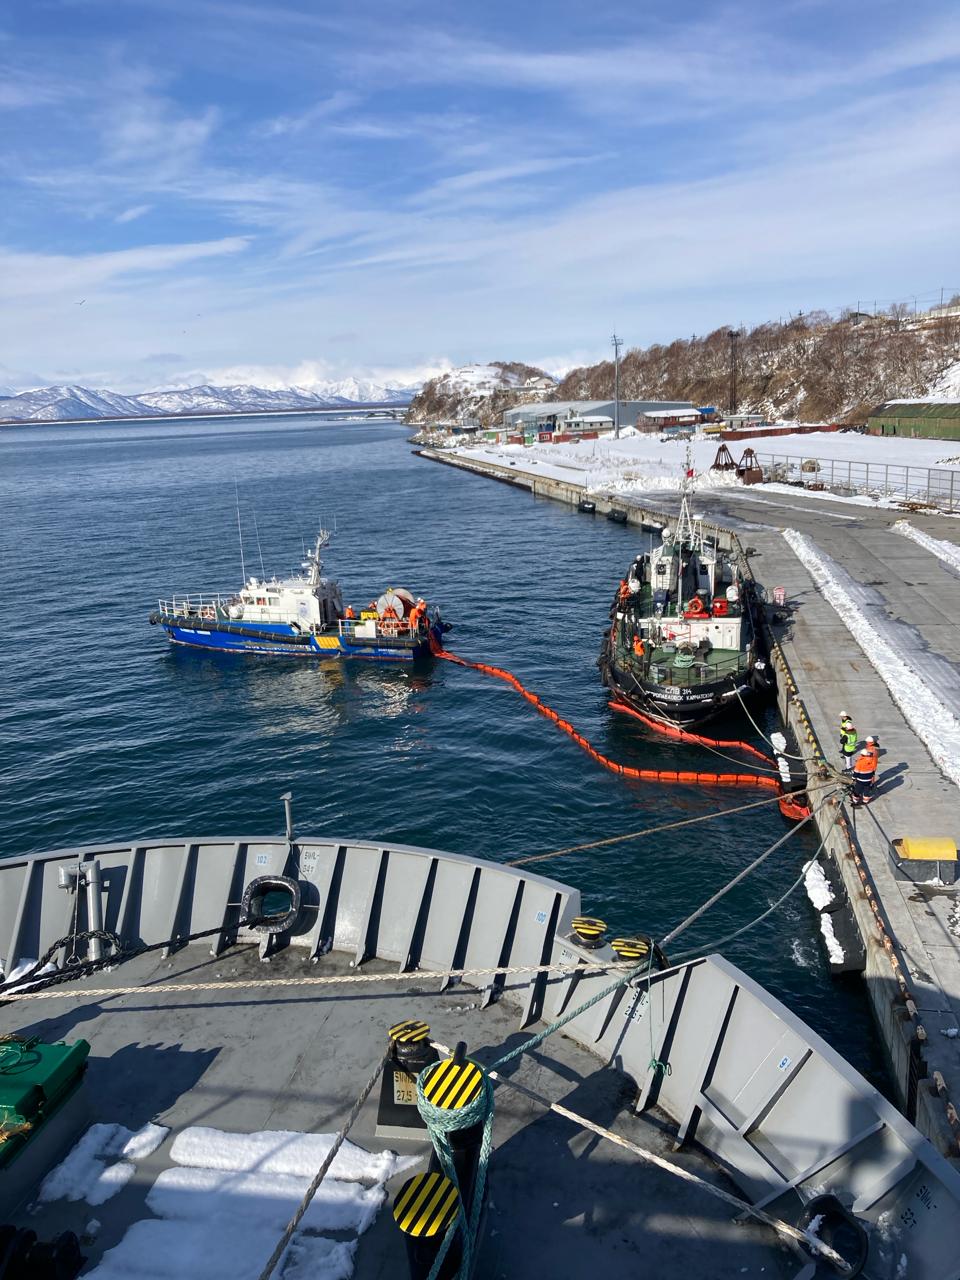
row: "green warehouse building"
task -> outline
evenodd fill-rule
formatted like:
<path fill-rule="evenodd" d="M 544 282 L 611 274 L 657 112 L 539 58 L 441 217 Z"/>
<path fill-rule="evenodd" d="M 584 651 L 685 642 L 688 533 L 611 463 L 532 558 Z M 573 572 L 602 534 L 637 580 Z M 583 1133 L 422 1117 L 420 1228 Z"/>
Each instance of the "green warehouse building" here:
<path fill-rule="evenodd" d="M 873 435 L 906 437 L 923 437 L 941 439 L 960 439 L 960 400 L 893 400 L 886 402 L 868 416 L 867 431 Z"/>

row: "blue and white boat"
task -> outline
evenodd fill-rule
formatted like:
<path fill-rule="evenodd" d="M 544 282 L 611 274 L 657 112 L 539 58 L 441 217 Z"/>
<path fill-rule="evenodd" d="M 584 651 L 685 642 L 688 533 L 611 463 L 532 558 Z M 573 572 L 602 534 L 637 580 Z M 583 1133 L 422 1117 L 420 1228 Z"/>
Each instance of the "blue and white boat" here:
<path fill-rule="evenodd" d="M 429 610 L 426 602 L 404 589 L 389 588 L 357 615 L 352 607 L 345 608 L 339 583 L 323 574 L 322 551 L 331 536 L 322 528 L 302 564 L 304 575 L 268 580 L 249 577 L 237 594 L 199 594 L 178 596 L 158 602 L 158 609 L 149 615 L 149 623 L 162 626 L 172 643 L 211 650 L 299 657 L 343 657 L 407 661 L 430 656 L 451 626 L 441 620 L 439 609 Z"/>

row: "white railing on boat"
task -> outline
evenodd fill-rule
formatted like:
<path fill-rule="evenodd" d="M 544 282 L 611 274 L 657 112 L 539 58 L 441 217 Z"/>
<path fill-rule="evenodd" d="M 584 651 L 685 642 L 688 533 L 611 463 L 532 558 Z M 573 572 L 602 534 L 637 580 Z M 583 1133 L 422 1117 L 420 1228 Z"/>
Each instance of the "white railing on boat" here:
<path fill-rule="evenodd" d="M 230 605 L 239 603 L 235 596 L 229 596 L 218 593 L 200 593 L 192 595 L 175 596 L 169 599 L 160 599 L 158 603 L 159 611 L 164 614 L 183 615 L 187 614 L 202 615 L 205 610 L 219 610 L 226 612 Z"/>

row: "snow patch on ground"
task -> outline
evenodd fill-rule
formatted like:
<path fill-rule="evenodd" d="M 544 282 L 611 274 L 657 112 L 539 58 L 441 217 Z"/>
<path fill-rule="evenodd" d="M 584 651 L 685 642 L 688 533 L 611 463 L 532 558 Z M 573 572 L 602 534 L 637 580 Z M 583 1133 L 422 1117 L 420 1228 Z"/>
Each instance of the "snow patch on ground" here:
<path fill-rule="evenodd" d="M 827 878 L 822 868 L 818 862 L 814 861 L 807 868 L 804 874 L 804 883 L 808 897 L 815 909 L 819 911 L 829 905 L 834 899 L 833 891 Z"/>
<path fill-rule="evenodd" d="M 175 1166 L 160 1173 L 147 1195 L 146 1206 L 156 1217 L 135 1223 L 116 1246 L 106 1253 L 90 1280 L 178 1280 L 203 1273 L 204 1280 L 256 1280 L 332 1146 L 336 1135 L 275 1131 L 242 1135 L 199 1126 L 181 1131 L 170 1148 Z M 419 1161 L 390 1152 L 371 1153 L 347 1141 L 339 1152 L 278 1265 L 276 1274 L 287 1280 L 350 1280 L 360 1235 L 371 1225 L 386 1195 L 385 1181 Z M 352 1239 L 334 1239 L 331 1233 L 352 1234 Z"/>
<path fill-rule="evenodd" d="M 960 721 L 944 706 L 941 693 L 927 685 L 902 652 L 896 650 L 858 606 L 841 584 L 836 563 L 821 551 L 811 539 L 795 530 L 785 529 L 782 536 L 807 569 L 820 592 L 838 614 L 884 682 L 912 728 L 946 777 L 960 787 Z"/>
<path fill-rule="evenodd" d="M 910 539 L 934 555 L 952 570 L 960 574 L 960 546 L 947 540 L 937 539 L 917 529 L 904 519 L 894 522 L 893 528 L 896 532 Z"/>
<path fill-rule="evenodd" d="M 38 1202 L 42 1203 L 62 1199 L 73 1201 L 84 1200 L 92 1206 L 100 1205 L 120 1191 L 135 1173 L 137 1162 L 152 1154 L 165 1138 L 168 1130 L 161 1126 L 149 1123 L 135 1133 L 122 1125 L 97 1123 L 91 1126 L 59 1165 L 46 1176 L 38 1194 Z"/>
<path fill-rule="evenodd" d="M 694 485 L 699 491 L 744 487 L 733 471 L 711 471 L 720 442 L 717 437 L 700 433 L 688 439 L 637 432 L 625 427 L 618 438 L 608 431 L 595 440 L 560 443 L 458 445 L 454 451 L 465 459 L 510 466 L 521 474 L 538 475 L 583 486 L 591 493 L 642 493 L 678 490 L 686 475 L 688 450 Z M 817 458 L 829 475 L 830 463 L 864 462 L 917 469 L 947 466 L 952 460 L 943 458 L 944 441 L 867 436 L 854 433 L 814 433 L 745 438 L 729 445 L 736 461 L 749 446 L 761 456 L 790 457 L 798 478 L 817 479 L 822 473 L 806 475 L 799 470 L 800 459 Z M 900 499 L 880 494 L 843 495 L 778 483 L 757 486 L 758 490 L 866 507 L 895 509 Z"/>

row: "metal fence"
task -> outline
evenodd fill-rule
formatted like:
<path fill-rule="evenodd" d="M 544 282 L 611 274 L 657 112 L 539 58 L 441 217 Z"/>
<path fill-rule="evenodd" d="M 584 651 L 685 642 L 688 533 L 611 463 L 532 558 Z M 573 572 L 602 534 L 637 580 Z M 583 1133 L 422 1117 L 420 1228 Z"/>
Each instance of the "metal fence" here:
<path fill-rule="evenodd" d="M 795 484 L 846 494 L 860 494 L 928 505 L 947 511 L 960 511 L 960 469 L 914 467 L 905 465 L 821 458 L 799 455 L 759 454 L 758 459 L 766 482 Z"/>

